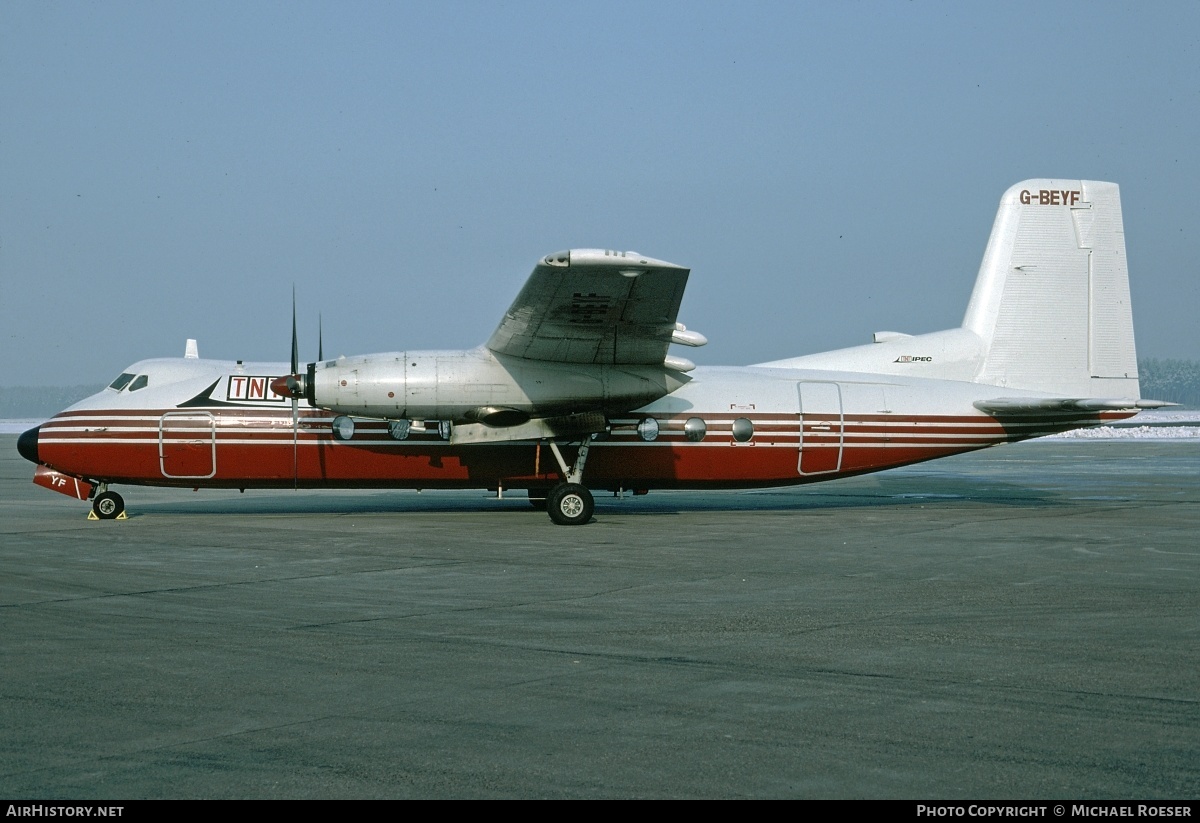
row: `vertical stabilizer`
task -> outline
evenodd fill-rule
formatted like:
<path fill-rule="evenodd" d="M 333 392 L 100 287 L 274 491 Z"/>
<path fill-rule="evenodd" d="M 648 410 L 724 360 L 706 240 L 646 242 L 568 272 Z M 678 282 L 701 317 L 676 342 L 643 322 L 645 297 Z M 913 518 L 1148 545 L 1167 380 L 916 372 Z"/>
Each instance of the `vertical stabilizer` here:
<path fill-rule="evenodd" d="M 1004 193 L 963 324 L 983 341 L 984 358 L 974 381 L 1008 388 L 1051 393 L 1061 397 L 1139 398 L 1139 390 L 1119 188 L 1116 184 L 1090 181 L 1039 179 L 1021 182 Z"/>

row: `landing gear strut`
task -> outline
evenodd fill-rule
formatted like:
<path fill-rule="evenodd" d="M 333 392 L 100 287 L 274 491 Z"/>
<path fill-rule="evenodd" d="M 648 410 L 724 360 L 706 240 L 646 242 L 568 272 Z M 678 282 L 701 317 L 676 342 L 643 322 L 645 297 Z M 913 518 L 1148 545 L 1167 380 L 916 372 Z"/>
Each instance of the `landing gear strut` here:
<path fill-rule="evenodd" d="M 550 490 L 545 501 L 546 510 L 552 521 L 559 525 L 581 525 L 590 521 L 594 510 L 594 502 L 592 494 L 581 482 L 592 435 L 587 435 L 581 444 L 574 465 L 568 468 L 556 442 L 549 440 L 549 446 L 558 463 L 565 480 Z"/>

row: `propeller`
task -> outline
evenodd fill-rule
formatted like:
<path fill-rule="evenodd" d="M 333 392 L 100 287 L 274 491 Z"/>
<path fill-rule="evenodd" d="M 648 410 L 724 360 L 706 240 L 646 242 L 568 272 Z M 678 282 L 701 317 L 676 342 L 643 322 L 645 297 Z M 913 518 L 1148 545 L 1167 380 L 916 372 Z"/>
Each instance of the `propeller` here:
<path fill-rule="evenodd" d="M 307 375 L 299 372 L 299 354 L 295 289 L 293 288 L 291 357 L 289 374 L 274 379 L 270 385 L 273 392 L 280 396 L 290 398 L 291 402 L 293 437 L 293 473 L 294 487 L 298 487 L 298 406 L 300 397 L 308 394 Z M 323 360 L 323 334 L 322 321 L 319 314 L 318 345 L 318 360 Z"/>
<path fill-rule="evenodd" d="M 294 487 L 298 487 L 298 409 L 299 397 L 305 392 L 304 377 L 299 374 L 299 356 L 295 290 L 293 286 L 292 315 L 292 332 L 290 366 L 289 374 L 275 379 L 270 384 L 273 392 L 277 395 L 290 398 L 293 434 L 293 475 Z"/>

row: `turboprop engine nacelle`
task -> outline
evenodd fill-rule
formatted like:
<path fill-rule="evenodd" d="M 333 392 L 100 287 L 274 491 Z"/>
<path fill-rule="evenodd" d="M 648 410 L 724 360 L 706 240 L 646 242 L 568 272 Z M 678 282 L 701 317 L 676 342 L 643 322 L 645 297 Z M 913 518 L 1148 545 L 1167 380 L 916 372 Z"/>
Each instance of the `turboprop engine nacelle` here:
<path fill-rule="evenodd" d="M 311 405 L 343 414 L 384 419 L 438 419 L 500 427 L 513 426 L 534 418 L 583 411 L 618 413 L 645 405 L 676 390 L 691 379 L 668 366 L 559 364 L 505 356 L 482 348 L 468 351 L 430 351 L 375 354 L 310 364 L 307 375 L 287 387 L 307 399 Z"/>

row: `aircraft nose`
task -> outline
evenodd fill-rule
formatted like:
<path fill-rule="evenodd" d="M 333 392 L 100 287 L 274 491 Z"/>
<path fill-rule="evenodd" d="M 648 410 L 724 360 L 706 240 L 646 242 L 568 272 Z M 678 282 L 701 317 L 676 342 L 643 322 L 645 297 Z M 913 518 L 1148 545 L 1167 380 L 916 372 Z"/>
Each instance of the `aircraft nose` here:
<path fill-rule="evenodd" d="M 31 462 L 38 463 L 38 445 L 39 431 L 40 427 L 35 427 L 26 431 L 19 436 L 17 444 L 17 449 L 20 455 Z"/>

